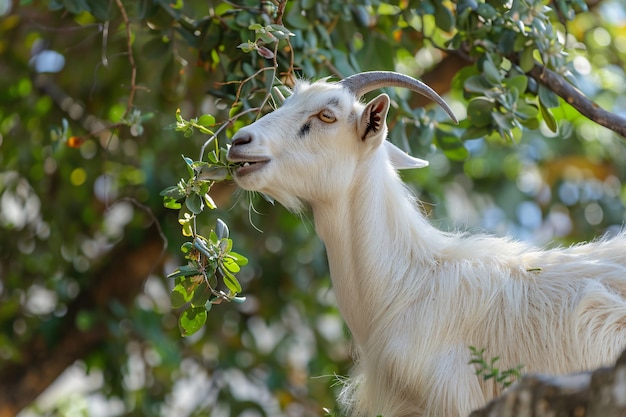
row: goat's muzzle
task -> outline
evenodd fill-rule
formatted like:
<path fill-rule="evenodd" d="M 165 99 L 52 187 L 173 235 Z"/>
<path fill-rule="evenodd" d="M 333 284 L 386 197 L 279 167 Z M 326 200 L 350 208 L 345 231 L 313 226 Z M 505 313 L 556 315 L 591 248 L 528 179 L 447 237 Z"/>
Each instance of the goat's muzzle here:
<path fill-rule="evenodd" d="M 262 155 L 255 155 L 246 150 L 247 146 L 252 143 L 252 136 L 248 135 L 236 135 L 233 139 L 227 154 L 227 159 L 231 162 L 238 166 L 234 173 L 236 178 L 247 175 L 262 168 L 270 161 L 269 157 Z"/>

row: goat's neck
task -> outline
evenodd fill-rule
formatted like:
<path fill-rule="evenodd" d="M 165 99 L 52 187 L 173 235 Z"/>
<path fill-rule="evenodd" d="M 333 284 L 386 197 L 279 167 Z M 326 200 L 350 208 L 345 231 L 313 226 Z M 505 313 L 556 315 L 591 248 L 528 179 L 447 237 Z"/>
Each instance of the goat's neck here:
<path fill-rule="evenodd" d="M 417 274 L 412 269 L 419 268 L 434 257 L 429 248 L 436 247 L 440 235 L 418 211 L 401 181 L 385 160 L 381 158 L 358 168 L 355 177 L 359 179 L 330 201 L 312 204 L 317 233 L 325 243 L 333 285 L 340 310 L 358 345 L 365 343 L 370 330 L 370 326 L 377 314 L 384 313 L 397 295 L 409 286 L 420 285 L 415 281 Z"/>

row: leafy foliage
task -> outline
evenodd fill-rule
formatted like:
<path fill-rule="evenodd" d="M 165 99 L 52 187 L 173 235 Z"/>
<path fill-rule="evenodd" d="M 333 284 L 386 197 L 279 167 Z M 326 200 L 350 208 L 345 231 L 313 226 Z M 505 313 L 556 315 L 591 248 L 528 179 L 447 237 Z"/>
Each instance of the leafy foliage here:
<path fill-rule="evenodd" d="M 228 226 L 221 219 L 217 219 L 215 230 L 211 230 L 208 238 L 197 233 L 197 216 L 207 209 L 212 211 L 218 207 L 208 193 L 216 181 L 231 179 L 231 165 L 225 158 L 225 149 L 216 148 L 208 154 L 209 161 L 193 161 L 189 158 L 182 157 L 188 169 L 189 180 L 181 179 L 177 185 L 168 187 L 159 193 L 164 197 L 164 207 L 180 210 L 178 222 L 182 225 L 182 235 L 192 238 L 181 246 L 181 251 L 188 263 L 178 268 L 166 277 L 176 280 L 171 293 L 172 308 L 185 308 L 179 319 L 179 325 L 184 336 L 192 335 L 202 328 L 212 305 L 227 301 L 243 302 L 246 298 L 236 296 L 243 290 L 236 276 L 241 267 L 248 263 L 247 258 L 233 251 Z M 182 118 L 179 110 L 176 114 L 176 130 L 183 132 L 185 136 L 192 136 L 194 127 L 203 133 L 213 135 L 209 142 L 219 143 L 214 140 L 214 134 L 208 128 L 216 123 L 212 115 L 205 115 L 189 121 Z M 225 290 L 218 289 L 218 280 L 224 284 Z"/>

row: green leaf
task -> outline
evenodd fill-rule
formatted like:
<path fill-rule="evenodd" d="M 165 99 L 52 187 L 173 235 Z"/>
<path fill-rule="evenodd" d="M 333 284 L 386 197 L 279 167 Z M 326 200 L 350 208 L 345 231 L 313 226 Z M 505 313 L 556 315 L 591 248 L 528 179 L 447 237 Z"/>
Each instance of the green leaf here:
<path fill-rule="evenodd" d="M 453 161 L 464 161 L 469 157 L 469 153 L 467 149 L 464 147 L 460 147 L 458 148 L 446 150 L 443 151 L 444 155 L 449 159 Z"/>
<path fill-rule="evenodd" d="M 206 204 L 209 209 L 213 210 L 217 208 L 217 207 L 214 201 L 210 196 L 208 193 L 204 193 L 203 196 L 204 203 Z"/>
<path fill-rule="evenodd" d="M 461 139 L 464 140 L 475 139 L 484 137 L 490 134 L 491 131 L 492 130 L 486 127 L 470 127 L 464 131 L 462 136 Z"/>
<path fill-rule="evenodd" d="M 190 242 L 184 242 L 181 246 L 180 250 L 181 250 L 182 253 L 186 254 L 190 253 L 193 249 L 193 244 Z"/>
<path fill-rule="evenodd" d="M 201 213 L 203 208 L 203 204 L 202 199 L 197 193 L 191 193 L 185 200 L 185 204 L 186 206 L 192 213 L 197 214 Z"/>
<path fill-rule="evenodd" d="M 465 82 L 463 86 L 466 91 L 472 93 L 485 93 L 490 90 L 495 86 L 487 80 L 484 76 L 480 75 L 473 75 L 468 78 Z"/>
<path fill-rule="evenodd" d="M 179 318 L 179 324 L 182 336 L 189 336 L 195 333 L 202 328 L 205 323 L 207 319 L 207 310 L 203 307 L 190 308 L 184 311 Z"/>
<path fill-rule="evenodd" d="M 198 119 L 197 124 L 198 124 L 205 127 L 209 127 L 215 125 L 215 117 L 209 114 L 204 114 L 206 115 L 203 115 Z"/>
<path fill-rule="evenodd" d="M 191 306 L 196 307 L 203 307 L 208 299 L 211 293 L 209 289 L 206 285 L 201 285 L 194 290 L 193 294 L 191 301 Z"/>
<path fill-rule="evenodd" d="M 368 12 L 366 7 L 362 5 L 356 5 L 351 8 L 352 16 L 353 14 L 353 19 L 357 26 L 367 28 L 370 24 L 370 16 Z"/>
<path fill-rule="evenodd" d="M 493 114 L 493 118 L 496 123 L 500 128 L 508 130 L 509 129 L 511 129 L 515 126 L 513 126 L 511 117 L 507 114 L 506 115 L 498 112 L 494 112 Z"/>
<path fill-rule="evenodd" d="M 219 245 L 221 253 L 225 254 L 229 253 L 232 249 L 233 244 L 231 239 L 225 238 L 219 240 Z"/>
<path fill-rule="evenodd" d="M 447 132 L 442 131 L 438 129 L 436 137 L 436 141 L 439 147 L 449 159 L 457 161 L 463 161 L 469 157 L 469 153 L 459 138 Z"/>
<path fill-rule="evenodd" d="M 477 8 L 476 11 L 479 15 L 488 20 L 490 20 L 497 16 L 498 13 L 494 7 L 489 4 L 485 3 L 480 3 Z"/>
<path fill-rule="evenodd" d="M 514 137 L 512 131 L 514 125 L 513 120 L 511 115 L 507 114 L 506 115 L 498 112 L 493 112 L 492 115 L 495 122 L 501 135 L 506 139 L 513 141 Z"/>
<path fill-rule="evenodd" d="M 501 75 L 498 69 L 491 59 L 486 59 L 483 63 L 483 71 L 486 78 L 491 82 L 495 84 L 501 84 Z"/>
<path fill-rule="evenodd" d="M 182 206 L 180 202 L 179 204 L 178 199 L 166 196 L 164 198 L 163 204 L 165 208 L 177 210 L 181 208 Z"/>
<path fill-rule="evenodd" d="M 282 25 L 274 24 L 269 25 L 269 26 L 272 30 L 273 35 L 277 38 L 281 40 L 287 39 L 288 37 L 295 36 L 293 33 L 283 26 Z"/>
<path fill-rule="evenodd" d="M 558 126 L 554 117 L 551 111 L 543 105 L 541 101 L 539 101 L 539 107 L 543 118 L 545 122 L 548 127 L 552 132 L 556 133 L 558 129 Z"/>
<path fill-rule="evenodd" d="M 240 267 L 236 262 L 235 260 L 229 257 L 225 257 L 223 260 L 223 265 L 226 269 L 234 274 L 240 272 Z"/>
<path fill-rule="evenodd" d="M 195 267 L 190 265 L 185 265 L 187 266 L 182 266 L 177 269 L 173 272 L 167 275 L 167 278 L 174 278 L 192 276 L 198 275 L 200 274 L 199 270 Z"/>
<path fill-rule="evenodd" d="M 530 47 L 526 47 L 522 52 L 520 56 L 520 65 L 521 69 L 525 72 L 529 72 L 534 66 L 535 62 L 533 56 L 533 52 L 534 48 Z"/>
<path fill-rule="evenodd" d="M 522 94 L 526 91 L 528 84 L 528 77 L 524 75 L 520 75 L 508 79 L 505 81 L 506 85 L 509 89 L 516 88 L 520 94 Z"/>
<path fill-rule="evenodd" d="M 185 196 L 184 192 L 183 192 L 179 186 L 170 186 L 161 191 L 160 194 L 161 196 L 165 196 L 176 199 L 179 199 Z"/>
<path fill-rule="evenodd" d="M 558 97 L 555 93 L 544 86 L 540 85 L 538 90 L 538 94 L 540 102 L 544 107 L 549 108 L 554 108 L 559 106 L 559 101 Z"/>
<path fill-rule="evenodd" d="M 179 224 L 181 224 L 182 228 L 182 234 L 185 236 L 192 236 L 193 234 L 193 221 L 195 217 L 186 212 L 180 214 L 184 215 L 178 219 Z"/>
<path fill-rule="evenodd" d="M 193 160 L 190 158 L 186 157 L 183 155 L 181 155 L 186 164 L 188 171 L 190 177 L 193 177 L 195 174 L 193 167 Z M 186 135 L 187 131 L 186 133 L 185 131 L 185 137 Z M 189 131 L 191 130 L 190 128 Z"/>
<path fill-rule="evenodd" d="M 469 102 L 467 110 L 467 116 L 472 125 L 476 127 L 484 127 L 490 125 L 492 122 L 492 114 L 494 107 L 494 103 L 491 101 L 483 97 L 477 97 Z"/>
<path fill-rule="evenodd" d="M 223 281 L 227 288 L 232 292 L 236 294 L 241 292 L 242 290 L 241 286 L 239 282 L 235 276 L 232 273 L 225 269 L 221 269 L 221 272 L 223 272 Z"/>
<path fill-rule="evenodd" d="M 286 18 L 287 23 L 293 28 L 305 30 L 308 29 L 311 24 L 308 18 L 301 13 L 300 7 L 293 6 L 291 9 Z M 297 5 L 297 2 L 293 3 Z"/>
<path fill-rule="evenodd" d="M 214 259 L 214 255 L 212 252 L 208 247 L 204 240 L 197 236 L 194 240 L 193 244 L 195 248 L 199 250 L 203 255 L 210 259 Z"/>
<path fill-rule="evenodd" d="M 524 120 L 529 119 L 536 118 L 538 114 L 538 108 L 528 103 L 523 99 L 519 99 L 516 104 L 515 115 Z"/>
<path fill-rule="evenodd" d="M 436 2 L 435 20 L 436 26 L 446 32 L 450 32 L 454 27 L 455 20 L 454 16 L 449 8 L 443 6 L 441 2 Z"/>
<path fill-rule="evenodd" d="M 248 259 L 242 255 L 236 252 L 231 252 L 233 251 L 229 252 L 228 256 L 234 258 L 235 261 L 238 265 L 243 266 L 248 264 Z"/>
<path fill-rule="evenodd" d="M 181 284 L 177 284 L 172 290 L 170 297 L 171 304 L 173 308 L 181 308 L 191 300 L 193 293 L 188 293 L 186 288 Z"/>
<path fill-rule="evenodd" d="M 510 30 L 504 30 L 500 35 L 498 43 L 498 49 L 500 53 L 506 56 L 514 52 L 515 45 L 517 38 L 518 34 L 514 31 Z"/>
<path fill-rule="evenodd" d="M 224 167 L 209 166 L 207 167 L 202 167 L 198 175 L 198 179 L 203 180 L 218 181 L 222 181 L 229 178 L 229 172 L 228 168 Z"/>
<path fill-rule="evenodd" d="M 218 218 L 216 222 L 216 227 L 215 232 L 217 236 L 218 239 L 227 238 L 229 237 L 229 231 L 228 227 L 224 221 Z"/>
<path fill-rule="evenodd" d="M 255 47 L 254 43 L 253 43 L 249 41 L 247 42 L 245 42 L 238 45 L 237 48 L 241 49 L 244 53 L 248 53 L 252 51 Z"/>

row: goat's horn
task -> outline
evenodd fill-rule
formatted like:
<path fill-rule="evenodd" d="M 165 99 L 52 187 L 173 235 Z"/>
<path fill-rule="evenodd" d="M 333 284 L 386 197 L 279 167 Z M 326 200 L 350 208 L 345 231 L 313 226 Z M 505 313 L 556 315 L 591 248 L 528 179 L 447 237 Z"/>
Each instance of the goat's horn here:
<path fill-rule="evenodd" d="M 452 111 L 445 101 L 429 86 L 418 80 L 403 74 L 389 71 L 373 71 L 360 73 L 350 76 L 340 81 L 339 83 L 355 94 L 356 97 L 360 97 L 368 92 L 385 87 L 401 87 L 406 88 L 421 94 L 439 104 L 445 110 L 455 123 L 459 123 Z"/>

